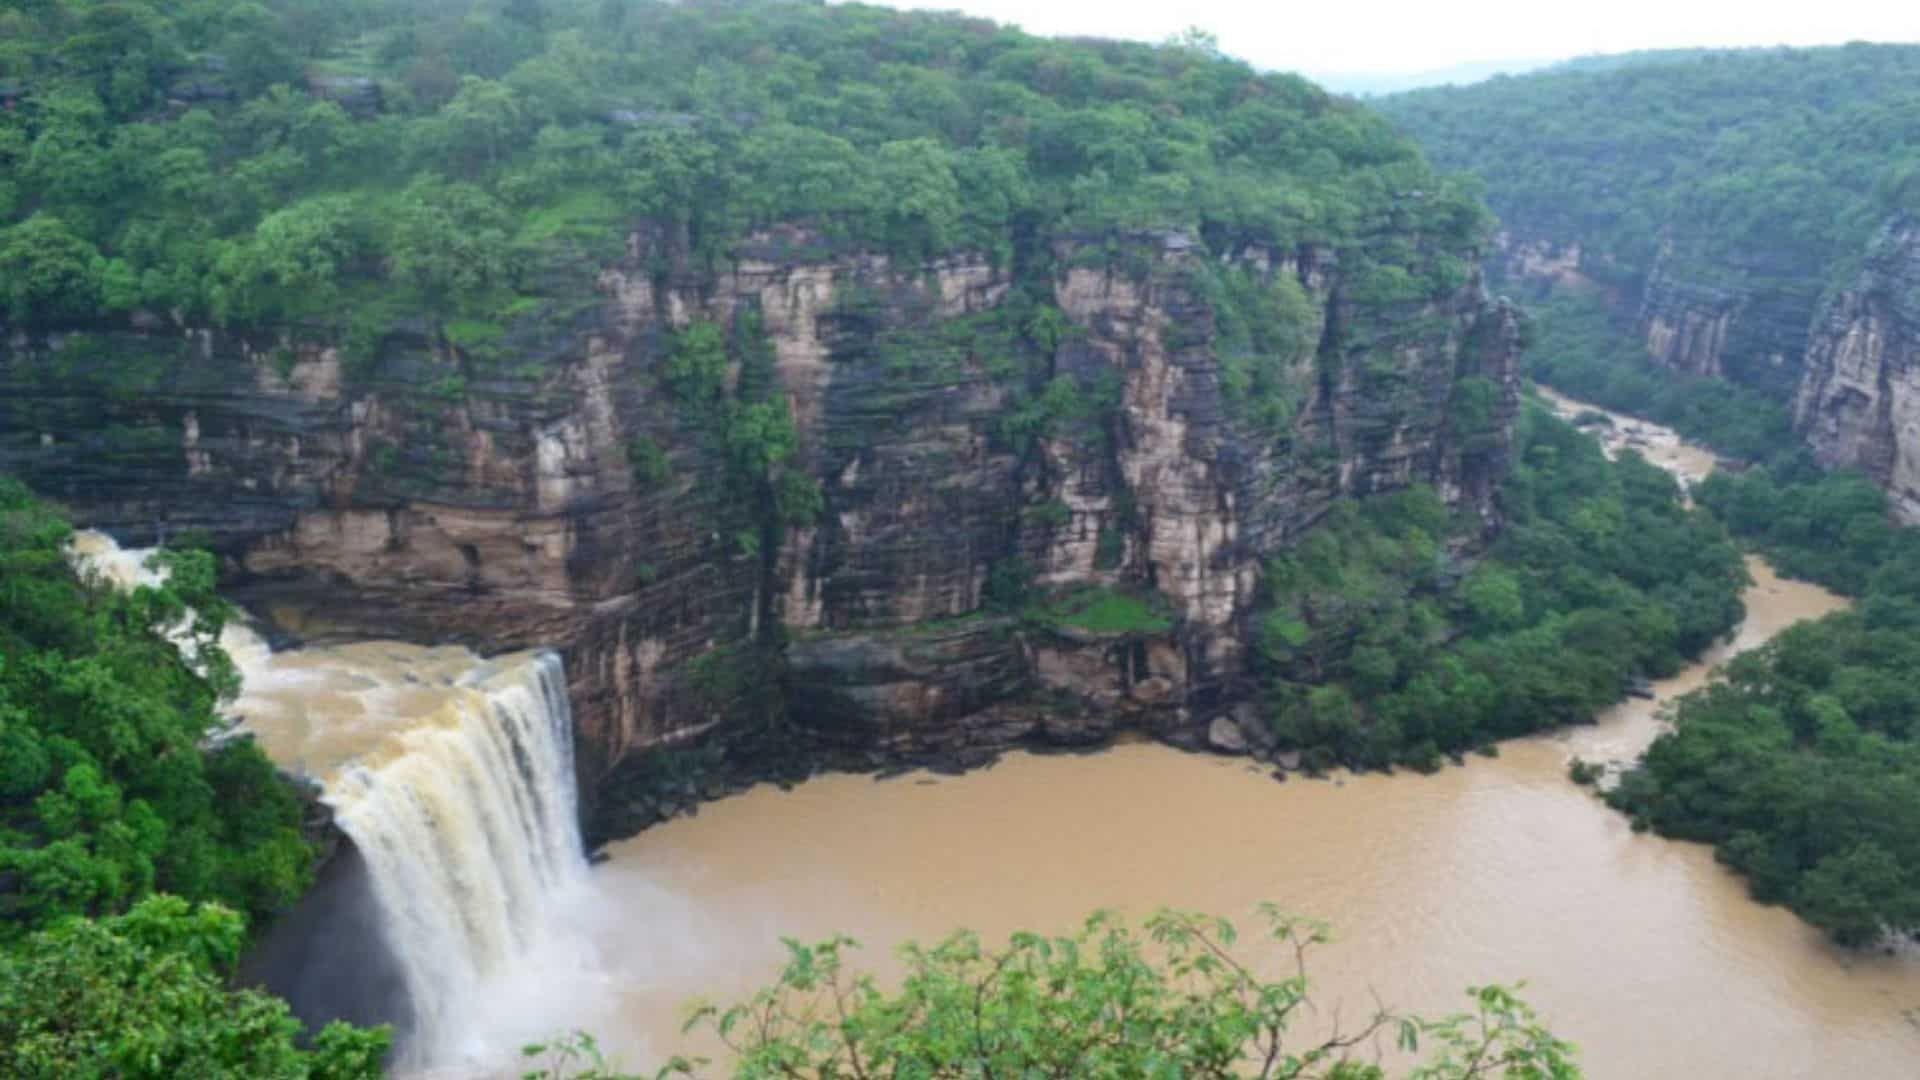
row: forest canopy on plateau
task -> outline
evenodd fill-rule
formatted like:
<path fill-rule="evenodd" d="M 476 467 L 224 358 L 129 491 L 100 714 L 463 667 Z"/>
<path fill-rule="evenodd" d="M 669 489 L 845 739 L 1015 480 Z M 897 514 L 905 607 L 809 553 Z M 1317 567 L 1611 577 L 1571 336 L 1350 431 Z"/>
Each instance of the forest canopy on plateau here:
<path fill-rule="evenodd" d="M 644 223 L 671 268 L 714 267 L 758 229 L 799 222 L 820 242 L 915 257 L 968 248 L 1009 260 L 1017 237 L 1176 227 L 1216 242 L 1341 245 L 1344 271 L 1370 296 L 1418 300 L 1464 282 L 1487 216 L 1463 185 L 1437 174 L 1379 117 L 1291 75 L 1265 75 L 1218 55 L 1203 34 L 1163 46 L 1040 39 L 978 19 L 858 6 L 728 0 L 374 0 L 148 3 L 137 0 L 38 0 L 0 10 L 0 320 L 37 326 L 104 319 L 169 320 L 179 325 L 290 325 L 363 349 L 401 320 L 431 317 L 459 344 L 497 338 L 501 322 L 561 304 Z"/>
<path fill-rule="evenodd" d="M 1696 282 L 1759 286 L 1795 281 L 1828 282 L 1849 278 L 1874 229 L 1894 212 L 1920 210 L 1920 46 L 1853 43 L 1842 47 L 1632 55 L 1604 65 L 1577 64 L 1467 86 L 1419 90 L 1375 102 L 1443 168 L 1466 170 L 1485 180 L 1487 203 L 1516 235 L 1581 241 L 1583 273 L 1615 271 L 1629 278 L 1645 273 L 1664 255 L 1672 273 Z"/>

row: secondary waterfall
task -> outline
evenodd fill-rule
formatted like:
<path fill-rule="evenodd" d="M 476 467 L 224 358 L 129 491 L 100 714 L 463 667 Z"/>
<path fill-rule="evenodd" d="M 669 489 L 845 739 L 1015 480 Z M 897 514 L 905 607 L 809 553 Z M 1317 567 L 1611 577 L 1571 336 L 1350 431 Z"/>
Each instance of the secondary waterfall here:
<path fill-rule="evenodd" d="M 401 964 L 416 1020 L 401 1046 L 404 1063 L 413 1068 L 477 1069 L 510 1057 L 519 1044 L 567 1029 L 579 1003 L 535 975 L 565 971 L 571 992 L 587 990 L 596 965 L 586 936 L 569 930 L 588 893 L 588 870 L 578 825 L 571 718 L 561 660 L 547 651 L 484 659 L 463 648 L 368 642 L 274 652 L 257 633 L 235 620 L 220 641 L 243 675 L 242 695 L 226 710 L 282 768 L 318 780 L 337 822 L 366 859 L 389 945 Z M 73 544 L 75 561 L 124 588 L 156 583 L 162 575 L 144 566 L 150 550 L 123 550 L 101 533 L 80 533 Z"/>

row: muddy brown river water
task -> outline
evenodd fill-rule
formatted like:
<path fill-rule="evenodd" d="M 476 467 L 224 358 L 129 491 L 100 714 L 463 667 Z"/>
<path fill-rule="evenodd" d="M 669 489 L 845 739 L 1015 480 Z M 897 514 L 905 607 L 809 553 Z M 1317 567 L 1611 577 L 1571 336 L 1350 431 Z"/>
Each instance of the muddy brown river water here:
<path fill-rule="evenodd" d="M 778 935 L 817 938 L 842 929 L 859 938 L 879 971 L 893 946 L 967 925 L 995 939 L 1014 929 L 1065 930 L 1097 906 L 1143 915 L 1165 904 L 1249 919 L 1260 900 L 1333 922 L 1337 939 L 1313 963 L 1322 999 L 1362 1018 L 1374 993 L 1393 1006 L 1432 1014 L 1462 1007 L 1469 984 L 1526 980 L 1526 995 L 1596 1077 L 1908 1077 L 1920 1075 L 1920 957 L 1839 952 L 1784 909 L 1756 905 L 1704 847 L 1643 835 L 1566 776 L 1569 759 L 1627 761 L 1658 733 L 1657 702 L 1627 701 L 1584 728 L 1504 744 L 1499 755 L 1425 777 L 1409 773 L 1278 782 L 1241 760 L 1192 755 L 1142 742 L 1076 758 L 1013 754 L 992 769 L 957 778 L 833 776 L 784 792 L 764 786 L 618 844 L 596 877 L 609 1016 L 584 1018 L 633 1066 L 686 1046 L 677 1025 L 687 997 L 734 998 L 769 980 L 781 956 Z M 1846 603 L 1816 586 L 1780 580 L 1754 559 L 1747 620 L 1735 640 L 1655 690 L 1663 701 L 1700 685 L 1717 661 Z M 1652 425 L 1634 424 L 1651 460 L 1699 475 L 1712 459 Z"/>

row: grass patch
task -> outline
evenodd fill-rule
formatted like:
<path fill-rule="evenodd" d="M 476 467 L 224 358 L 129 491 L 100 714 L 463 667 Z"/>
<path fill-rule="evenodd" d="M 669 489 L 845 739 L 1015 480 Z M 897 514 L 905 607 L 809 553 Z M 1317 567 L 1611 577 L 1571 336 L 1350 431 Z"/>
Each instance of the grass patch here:
<path fill-rule="evenodd" d="M 539 246 L 558 239 L 594 241 L 604 241 L 612 228 L 621 221 L 621 209 L 614 199 L 604 192 L 587 190 L 573 192 L 545 205 L 530 209 L 522 215 L 522 225 L 515 239 L 520 245 Z"/>
<path fill-rule="evenodd" d="M 1140 596 L 1109 589 L 1092 589 L 1078 592 L 1043 608 L 1037 613 L 1041 621 L 1098 634 L 1159 634 L 1169 632 L 1175 624 L 1172 616 L 1156 603 Z"/>

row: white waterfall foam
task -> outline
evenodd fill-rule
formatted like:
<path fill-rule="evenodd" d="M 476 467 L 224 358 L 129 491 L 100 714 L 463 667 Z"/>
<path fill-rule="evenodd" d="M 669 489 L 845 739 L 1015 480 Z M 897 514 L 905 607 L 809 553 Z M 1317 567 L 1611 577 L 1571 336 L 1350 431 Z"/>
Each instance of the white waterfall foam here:
<path fill-rule="evenodd" d="M 220 641 L 241 672 L 243 689 L 228 711 L 281 767 L 319 781 L 337 822 L 365 857 L 389 941 L 408 984 L 416 1021 L 402 1044 L 406 1067 L 465 1075 L 508 1061 L 520 1045 L 570 1028 L 598 988 L 598 961 L 580 915 L 593 907 L 578 821 L 571 718 L 561 660 L 549 651 L 483 659 L 464 649 L 377 641 L 276 652 L 236 619 Z M 72 546 L 75 562 L 124 588 L 160 582 L 164 574 L 145 566 L 150 551 L 121 549 L 101 533 L 80 533 Z"/>
<path fill-rule="evenodd" d="M 578 828 L 569 713 L 560 661 L 545 652 L 494 671 L 477 668 L 475 679 L 450 691 L 433 714 L 399 732 L 379 752 L 344 766 L 326 783 L 327 800 L 372 870 L 372 882 L 413 996 L 418 1026 L 410 1049 L 420 1062 L 483 1061 L 500 1049 L 498 1035 L 515 1017 L 490 1013 L 489 1002 L 517 989 L 542 967 L 571 952 L 575 961 L 588 959 L 568 941 L 559 909 L 586 885 L 587 868 Z"/>

